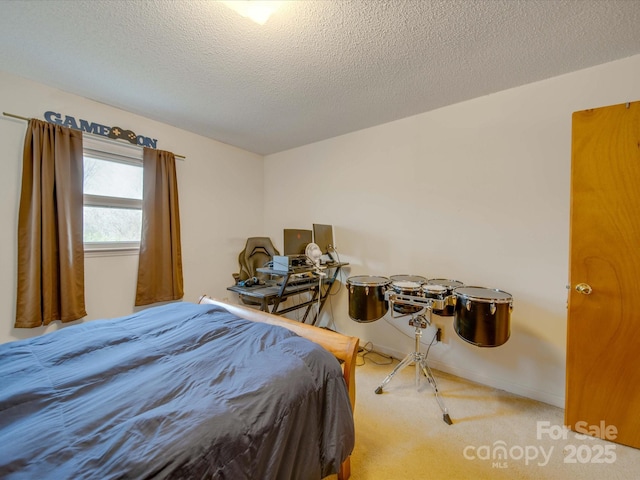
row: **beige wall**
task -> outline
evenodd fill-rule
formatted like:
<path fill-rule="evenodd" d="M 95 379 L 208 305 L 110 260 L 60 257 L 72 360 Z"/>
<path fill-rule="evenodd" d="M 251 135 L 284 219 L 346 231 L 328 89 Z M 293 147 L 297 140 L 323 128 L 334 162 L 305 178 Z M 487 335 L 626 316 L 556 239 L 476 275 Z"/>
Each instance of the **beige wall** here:
<path fill-rule="evenodd" d="M 640 55 L 616 62 L 547 80 L 266 157 L 258 156 L 136 115 L 0 72 L 0 101 L 3 111 L 40 118 L 47 109 L 108 125 L 117 125 L 157 139 L 159 147 L 188 157 L 178 164 L 185 277 L 185 300 L 195 301 L 201 293 L 234 298 L 225 290 L 237 268 L 237 255 L 249 235 L 269 235 L 282 250 L 282 228 L 311 228 L 312 222 L 333 224 L 340 258 L 351 263 L 343 276 L 409 274 L 457 279 L 471 285 L 503 289 L 513 294 L 512 338 L 502 347 L 481 350 L 458 339 L 452 329 L 452 318 L 436 318 L 445 328 L 446 344 L 434 346 L 429 355 L 431 365 L 444 371 L 563 407 L 568 265 L 569 196 L 571 113 L 577 110 L 640 99 Z M 15 310 L 16 228 L 25 122 L 0 117 L 0 157 L 2 161 L 0 223 L 0 343 L 57 329 L 13 330 Z M 132 313 L 137 265 L 136 256 L 87 257 L 86 274 L 88 320 Z M 348 319 L 348 296 L 344 287 L 328 304 L 322 321 L 400 358 L 413 350 L 412 331 L 405 319 L 385 318 L 366 325 Z M 465 412 L 452 412 L 452 417 L 463 417 Z"/>
<path fill-rule="evenodd" d="M 158 147 L 187 157 L 185 161 L 177 161 L 182 229 L 185 300 L 196 301 L 201 294 L 206 293 L 222 298 L 227 296 L 226 286 L 233 282 L 231 274 L 238 269 L 237 256 L 248 236 L 262 235 L 263 162 L 262 157 L 188 132 L 33 82 L 0 72 L 0 101 L 3 111 L 27 117 L 43 118 L 44 112 L 50 110 L 110 126 L 117 125 L 143 135 L 158 139 Z M 2 116 L 0 120 L 0 158 L 2 162 L 0 218 L 0 343 L 41 333 L 59 328 L 59 321 L 45 329 L 12 329 L 15 316 L 16 234 L 23 144 L 26 122 Z M 138 256 L 112 256 L 108 257 L 90 257 L 85 260 L 87 320 L 124 315 L 133 312 Z"/>
<path fill-rule="evenodd" d="M 414 274 L 432 278 L 458 279 L 468 285 L 502 289 L 513 295 L 512 338 L 499 348 L 480 349 L 460 340 L 452 329 L 452 317 L 436 318 L 445 328 L 446 344 L 434 346 L 429 353 L 430 365 L 460 376 L 560 406 L 564 405 L 564 391 L 569 225 L 569 192 L 571 149 L 571 115 L 573 111 L 640 99 L 640 56 L 634 57 L 502 92 L 270 156 L 265 158 L 265 231 L 282 245 L 282 228 L 310 228 L 312 223 L 333 223 L 336 244 L 342 260 L 351 263 L 344 276 Z M 401 358 L 413 350 L 413 330 L 404 319 L 384 318 L 373 323 L 356 323 L 348 318 L 348 296 L 344 288 L 325 309 L 324 324 L 334 322 L 338 330 L 355 336 Z M 428 330 L 423 337 L 428 342 L 433 332 Z M 464 416 L 464 412 L 452 412 L 452 416 Z"/>

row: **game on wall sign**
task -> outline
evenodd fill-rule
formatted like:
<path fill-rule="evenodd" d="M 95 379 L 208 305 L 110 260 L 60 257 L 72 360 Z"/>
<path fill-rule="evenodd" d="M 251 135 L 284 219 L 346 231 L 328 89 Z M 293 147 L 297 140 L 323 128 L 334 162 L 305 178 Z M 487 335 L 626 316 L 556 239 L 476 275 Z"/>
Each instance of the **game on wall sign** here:
<path fill-rule="evenodd" d="M 157 148 L 157 139 L 154 139 L 140 135 L 136 135 L 133 131 L 120 128 L 116 126 L 111 127 L 96 123 L 87 121 L 83 119 L 76 120 L 75 117 L 64 115 L 51 111 L 44 112 L 45 121 L 89 133 L 99 135 L 113 139 L 122 139 L 127 141 L 132 144 L 142 146 L 153 148 Z"/>

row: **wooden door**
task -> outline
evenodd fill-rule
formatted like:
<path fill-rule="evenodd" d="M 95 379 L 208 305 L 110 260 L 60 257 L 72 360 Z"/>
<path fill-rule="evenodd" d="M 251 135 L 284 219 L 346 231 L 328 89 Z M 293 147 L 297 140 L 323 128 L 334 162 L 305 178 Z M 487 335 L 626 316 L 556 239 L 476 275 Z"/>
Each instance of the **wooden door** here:
<path fill-rule="evenodd" d="M 624 104 L 573 113 L 570 239 L 570 283 L 569 287 L 565 424 L 574 430 L 588 433 L 640 449 L 640 102 Z"/>

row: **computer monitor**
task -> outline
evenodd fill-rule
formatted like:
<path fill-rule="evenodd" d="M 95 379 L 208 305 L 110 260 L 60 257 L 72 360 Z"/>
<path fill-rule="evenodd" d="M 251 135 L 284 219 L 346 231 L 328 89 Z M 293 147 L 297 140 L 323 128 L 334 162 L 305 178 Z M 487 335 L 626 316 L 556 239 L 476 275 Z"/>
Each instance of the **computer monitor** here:
<path fill-rule="evenodd" d="M 330 251 L 334 249 L 333 229 L 331 225 L 317 224 L 313 224 L 313 229 L 314 243 L 318 245 L 323 254 L 329 254 Z"/>
<path fill-rule="evenodd" d="M 305 250 L 307 245 L 312 242 L 312 230 L 294 229 L 284 229 L 284 255 L 288 256 L 301 255 L 305 255 Z"/>

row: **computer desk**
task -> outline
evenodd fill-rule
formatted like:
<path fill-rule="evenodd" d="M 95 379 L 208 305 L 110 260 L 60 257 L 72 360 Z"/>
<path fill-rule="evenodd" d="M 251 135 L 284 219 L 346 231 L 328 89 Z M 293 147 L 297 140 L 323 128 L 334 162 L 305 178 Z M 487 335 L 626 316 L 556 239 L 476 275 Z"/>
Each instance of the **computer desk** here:
<path fill-rule="evenodd" d="M 327 299 L 330 291 L 342 267 L 349 264 L 334 262 L 321 265 L 321 270 L 326 276 L 315 275 L 316 267 L 310 266 L 291 267 L 289 271 L 275 270 L 271 268 L 256 268 L 257 272 L 269 275 L 271 279 L 263 285 L 244 286 L 234 285 L 226 288 L 229 290 L 256 302 L 262 311 L 268 312 L 278 315 L 282 315 L 295 310 L 306 308 L 304 315 L 301 322 L 306 323 L 313 306 L 318 303 L 319 307 L 315 312 L 313 319 L 308 323 L 315 325 Z M 311 298 L 306 301 L 286 308 L 280 309 L 281 304 L 289 297 L 301 294 L 307 292 L 311 292 Z"/>

